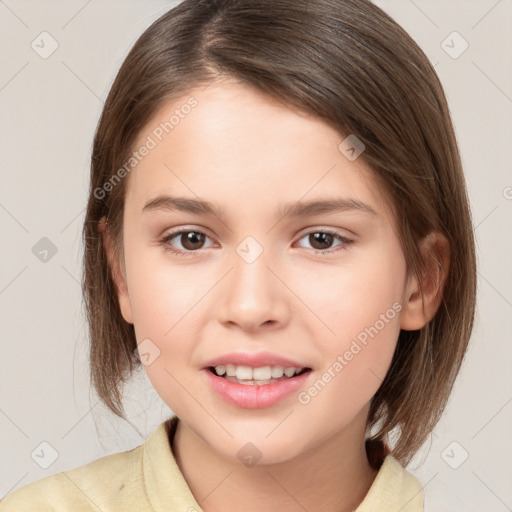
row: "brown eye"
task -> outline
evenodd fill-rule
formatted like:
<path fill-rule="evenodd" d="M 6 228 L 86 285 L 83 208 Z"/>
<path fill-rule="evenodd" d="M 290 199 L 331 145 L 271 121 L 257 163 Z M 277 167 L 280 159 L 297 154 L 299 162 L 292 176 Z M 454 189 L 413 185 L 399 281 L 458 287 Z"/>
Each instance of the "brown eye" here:
<path fill-rule="evenodd" d="M 180 241 L 184 249 L 193 251 L 194 250 L 200 249 L 205 239 L 205 234 L 193 231 L 189 231 L 187 232 L 183 232 L 179 234 Z"/>
<path fill-rule="evenodd" d="M 165 236 L 160 242 L 165 248 L 167 250 L 173 253 L 181 255 L 191 255 L 195 252 L 199 252 L 199 250 L 203 248 L 206 239 L 210 239 L 207 235 L 199 231 L 189 230 L 180 230 Z"/>
<path fill-rule="evenodd" d="M 315 233 L 309 233 L 309 241 L 312 247 L 317 250 L 322 250 L 329 249 L 334 240 L 334 236 L 329 233 L 320 232 Z"/>
<path fill-rule="evenodd" d="M 316 231 L 311 231 L 303 236 L 300 240 L 306 240 L 312 250 L 321 253 L 328 253 L 346 249 L 353 241 L 337 233 L 328 231 L 318 230 Z"/>

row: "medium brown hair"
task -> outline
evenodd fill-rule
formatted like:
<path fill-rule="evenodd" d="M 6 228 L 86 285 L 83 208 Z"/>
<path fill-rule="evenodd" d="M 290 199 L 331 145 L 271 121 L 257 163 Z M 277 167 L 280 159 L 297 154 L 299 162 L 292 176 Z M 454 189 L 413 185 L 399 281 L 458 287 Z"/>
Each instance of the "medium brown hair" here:
<path fill-rule="evenodd" d="M 163 104 L 195 88 L 227 76 L 249 85 L 290 107 L 315 116 L 344 134 L 354 134 L 367 148 L 360 157 L 369 165 L 395 212 L 397 229 L 408 269 L 421 278 L 429 265 L 420 251 L 420 241 L 433 230 L 442 233 L 449 242 L 451 258 L 442 301 L 434 317 L 421 330 L 401 331 L 390 369 L 370 404 L 368 431 L 373 430 L 372 440 L 386 442 L 395 427 L 401 433 L 391 453 L 405 466 L 435 427 L 445 407 L 468 344 L 473 324 L 476 289 L 476 271 L 473 232 L 460 156 L 444 92 L 431 63 L 411 37 L 387 14 L 367 0 L 226 0 L 204 1 L 185 0 L 156 20 L 137 41 L 123 63 L 108 95 L 94 138 L 91 166 L 90 190 L 83 233 L 84 251 L 83 291 L 89 324 L 91 380 L 100 398 L 115 414 L 124 417 L 120 387 L 141 363 L 134 354 L 137 344 L 133 325 L 124 321 L 120 311 L 115 284 L 98 224 L 105 216 L 118 261 L 122 261 L 123 211 L 127 177 L 119 180 L 105 194 L 105 185 L 129 159 L 139 132 Z"/>

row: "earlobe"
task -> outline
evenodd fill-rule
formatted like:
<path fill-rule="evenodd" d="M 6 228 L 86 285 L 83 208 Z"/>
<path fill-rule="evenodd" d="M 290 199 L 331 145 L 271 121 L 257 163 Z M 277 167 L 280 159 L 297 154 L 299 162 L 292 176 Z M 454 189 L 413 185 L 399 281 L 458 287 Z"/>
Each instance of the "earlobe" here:
<path fill-rule="evenodd" d="M 448 275 L 450 260 L 450 254 L 449 243 L 445 236 L 437 232 L 432 232 L 421 241 L 420 248 L 425 265 L 425 272 L 420 280 L 414 274 L 409 275 L 404 297 L 400 328 L 406 330 L 418 330 L 425 326 L 435 315 L 442 301 L 444 286 Z"/>
<path fill-rule="evenodd" d="M 126 280 L 121 269 L 113 247 L 113 243 L 106 223 L 105 217 L 102 217 L 98 224 L 98 229 L 101 234 L 111 272 L 114 282 L 121 312 L 123 317 L 126 322 L 133 324 L 133 317 Z"/>

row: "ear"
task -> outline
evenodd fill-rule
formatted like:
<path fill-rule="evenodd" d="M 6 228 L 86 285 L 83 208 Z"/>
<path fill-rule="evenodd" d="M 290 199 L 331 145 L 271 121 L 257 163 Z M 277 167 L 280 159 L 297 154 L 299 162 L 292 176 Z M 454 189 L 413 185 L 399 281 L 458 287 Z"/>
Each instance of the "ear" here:
<path fill-rule="evenodd" d="M 120 268 L 119 262 L 114 252 L 113 243 L 109 229 L 107 225 L 105 217 L 102 217 L 98 224 L 98 229 L 101 234 L 111 272 L 114 282 L 121 312 L 123 317 L 126 322 L 133 324 L 133 316 L 124 269 Z"/>
<path fill-rule="evenodd" d="M 435 315 L 442 301 L 443 292 L 449 269 L 450 259 L 450 248 L 449 243 L 445 236 L 438 232 L 430 232 L 420 243 L 420 251 L 425 262 L 426 270 L 420 281 L 412 272 L 409 276 L 404 297 L 400 328 L 406 330 L 418 330 L 428 323 Z"/>

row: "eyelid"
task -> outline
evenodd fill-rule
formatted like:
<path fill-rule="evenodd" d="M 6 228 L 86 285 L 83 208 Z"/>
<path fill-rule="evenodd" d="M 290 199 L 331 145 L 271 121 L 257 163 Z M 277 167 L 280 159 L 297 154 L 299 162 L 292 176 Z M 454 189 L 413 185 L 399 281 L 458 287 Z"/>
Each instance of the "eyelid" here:
<path fill-rule="evenodd" d="M 299 232 L 297 236 L 302 238 L 304 236 L 311 233 L 322 232 L 328 233 L 334 235 L 351 240 L 353 240 L 358 237 L 355 233 L 345 228 L 333 227 L 324 226 L 320 225 L 313 225 L 315 226 L 310 226 Z"/>
<path fill-rule="evenodd" d="M 165 250 L 180 256 L 187 257 L 196 254 L 200 255 L 204 253 L 205 247 L 194 251 L 175 248 L 170 242 L 171 239 L 184 233 L 191 232 L 199 233 L 212 240 L 216 244 L 215 239 L 208 234 L 209 230 L 203 227 L 197 228 L 189 226 L 181 226 L 161 236 L 159 240 L 159 245 L 163 245 Z M 307 236 L 313 233 L 322 233 L 331 235 L 341 243 L 331 248 L 323 250 L 309 249 L 319 254 L 332 254 L 346 249 L 355 242 L 353 237 L 347 237 L 335 228 L 314 226 L 310 226 L 304 230 L 295 237 L 298 242 Z"/>
<path fill-rule="evenodd" d="M 324 232 L 352 240 L 352 239 L 357 238 L 356 234 L 350 230 L 343 228 L 330 227 L 318 225 L 310 226 L 298 232 L 295 236 L 301 238 L 307 234 L 321 231 Z M 211 239 L 215 239 L 215 237 L 209 229 L 199 225 L 186 225 L 177 227 L 165 234 L 161 235 L 161 238 L 177 234 L 181 232 L 186 232 L 190 231 L 197 232 L 207 235 Z"/>
<path fill-rule="evenodd" d="M 161 237 L 162 238 L 176 235 L 183 232 L 193 232 L 200 233 L 205 235 L 209 238 L 213 240 L 215 239 L 210 230 L 202 226 L 196 225 L 188 226 L 190 225 L 180 226 L 175 228 L 171 228 L 170 231 L 164 233 Z"/>

